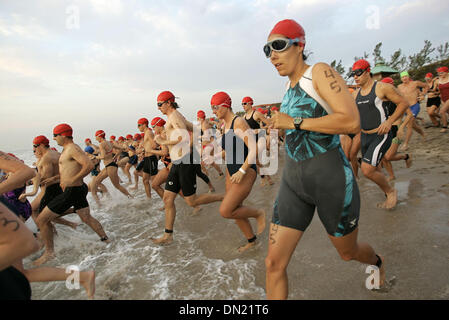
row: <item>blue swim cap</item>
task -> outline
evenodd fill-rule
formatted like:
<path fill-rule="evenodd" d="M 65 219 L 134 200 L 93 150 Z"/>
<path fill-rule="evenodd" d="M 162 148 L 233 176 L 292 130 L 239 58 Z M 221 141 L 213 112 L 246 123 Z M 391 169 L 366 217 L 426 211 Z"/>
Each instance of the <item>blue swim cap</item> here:
<path fill-rule="evenodd" d="M 91 146 L 87 146 L 84 150 L 86 152 L 90 154 L 91 154 L 95 151 L 94 150 Z"/>

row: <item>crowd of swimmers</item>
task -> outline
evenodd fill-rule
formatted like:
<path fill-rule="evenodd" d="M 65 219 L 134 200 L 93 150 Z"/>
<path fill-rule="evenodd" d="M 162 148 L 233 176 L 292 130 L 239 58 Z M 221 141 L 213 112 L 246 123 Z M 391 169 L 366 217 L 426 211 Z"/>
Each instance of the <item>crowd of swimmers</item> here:
<path fill-rule="evenodd" d="M 112 184 L 124 197 L 133 198 L 132 191 L 138 190 L 140 177 L 147 198 L 152 200 L 152 189 L 163 200 L 165 216 L 162 235 L 150 239 L 154 244 L 165 245 L 173 242 L 176 213 L 175 198 L 179 194 L 195 213 L 208 203 L 220 202 L 219 213 L 223 218 L 233 219 L 247 242 L 237 250 L 243 252 L 255 246 L 258 237 L 266 228 L 266 208 L 244 206 L 259 173 L 262 185 L 272 186 L 274 182 L 265 171 L 259 155 L 283 144 L 285 148 L 285 162 L 269 229 L 266 264 L 266 294 L 268 299 L 286 299 L 288 295 L 287 267 L 292 255 L 316 210 L 329 238 L 343 260 L 354 260 L 379 267 L 381 286 L 385 280 L 385 258 L 377 254 L 370 244 L 358 241 L 358 224 L 361 200 L 357 183 L 358 171 L 378 185 L 386 198 L 377 207 L 390 210 L 397 205 L 397 192 L 391 183 L 395 176 L 391 162 L 404 161 L 407 168 L 413 164 L 409 144 L 414 129 L 425 138 L 425 133 L 417 121 L 422 99 L 427 98 L 427 111 L 433 127 L 441 127 L 442 134 L 446 131 L 449 108 L 449 79 L 447 67 L 437 68 L 438 78 L 428 73 L 424 82 L 412 80 L 406 71 L 401 73 L 401 84 L 396 88 L 391 78 L 373 81 L 369 62 L 362 59 L 355 62 L 351 70 L 357 87 L 351 91 L 338 73 L 325 63 L 306 65 L 304 29 L 295 20 L 282 20 L 274 26 L 263 49 L 266 56 L 280 75 L 289 77 L 289 83 L 280 107 L 256 109 L 252 97 L 242 98 L 243 117 L 233 112 L 231 97 L 225 91 L 213 94 L 210 101 L 212 117 L 206 117 L 206 110 L 197 111 L 197 125 L 189 121 L 180 111 L 174 94 L 169 91 L 160 92 L 156 100 L 160 115 L 150 120 L 143 117 L 135 121 L 139 133 L 108 137 L 102 129 L 94 133 L 97 144 L 87 137 L 83 148 L 74 143 L 72 126 L 65 123 L 54 126 L 52 139 L 64 150 L 60 153 L 50 146 L 50 141 L 44 134 L 33 138 L 33 151 L 36 158 L 35 168 L 30 168 L 12 154 L 0 152 L 0 167 L 2 174 L 0 188 L 0 284 L 9 290 L 1 290 L 0 296 L 29 299 L 31 295 L 30 281 L 66 281 L 65 269 L 41 266 L 55 257 L 54 242 L 55 224 L 63 224 L 75 229 L 78 224 L 64 218 L 69 214 L 75 214 L 98 235 L 101 242 L 111 242 L 101 223 L 91 215 L 87 195 L 89 190 L 98 207 L 109 193 L 103 181 L 109 177 Z M 82 271 L 80 281 L 91 299 L 95 294 L 95 271 Z M 44 253 L 33 262 L 34 268 L 25 269 L 21 259 L 44 247 Z M 209 177 L 211 169 L 216 171 L 220 181 L 224 182 L 226 192 L 218 194 Z M 209 193 L 197 194 L 197 175 L 208 185 Z M 35 235 L 23 224 L 31 216 L 39 230 Z M 33 192 L 26 193 L 26 185 L 33 185 Z M 85 185 L 84 178 L 91 174 L 89 185 Z M 255 220 L 255 230 L 251 224 L 251 218 Z M 224 158 L 225 169 L 219 165 Z M 382 167 L 386 169 L 389 177 L 384 174 Z M 35 196 L 31 203 L 26 199 Z"/>

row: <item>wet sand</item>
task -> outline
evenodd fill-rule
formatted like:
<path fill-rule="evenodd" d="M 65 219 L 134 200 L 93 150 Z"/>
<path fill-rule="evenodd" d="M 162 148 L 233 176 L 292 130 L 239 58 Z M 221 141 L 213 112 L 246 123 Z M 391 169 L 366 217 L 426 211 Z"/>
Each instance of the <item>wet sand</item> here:
<path fill-rule="evenodd" d="M 365 272 L 367 266 L 354 261 L 346 262 L 341 259 L 329 240 L 317 214 L 301 240 L 288 267 L 289 283 L 289 299 L 449 299 L 449 143 L 449 133 L 443 134 L 436 128 L 424 129 L 428 136 L 425 144 L 417 133 L 413 133 L 408 152 L 414 156 L 413 167 L 406 169 L 404 160 L 393 163 L 396 179 L 393 183 L 398 192 L 398 206 L 390 211 L 376 208 L 376 203 L 383 201 L 384 196 L 379 188 L 372 182 L 363 177 L 357 179 L 361 195 L 361 209 L 359 227 L 359 241 L 366 242 L 372 245 L 376 252 L 384 256 L 388 282 L 385 288 L 378 291 L 371 291 L 365 288 L 365 281 L 369 275 Z M 186 222 L 183 227 L 191 228 L 193 232 L 201 234 L 198 244 L 208 256 L 225 259 L 234 259 L 237 255 L 234 250 L 245 242 L 232 221 L 223 219 L 216 213 L 211 213 L 213 204 L 201 213 L 201 223 Z M 271 209 L 277 194 L 281 172 L 273 177 L 275 185 L 260 187 L 260 177 L 244 204 L 267 208 L 267 222 L 271 221 Z M 260 238 L 257 248 L 241 255 L 242 260 L 246 257 L 257 259 L 256 275 L 256 284 L 265 289 L 265 271 L 264 260 L 267 250 L 268 229 Z M 286 153 L 280 152 L 280 167 Z M 218 246 L 210 246 L 214 241 Z M 224 190 L 219 186 L 218 191 Z"/>

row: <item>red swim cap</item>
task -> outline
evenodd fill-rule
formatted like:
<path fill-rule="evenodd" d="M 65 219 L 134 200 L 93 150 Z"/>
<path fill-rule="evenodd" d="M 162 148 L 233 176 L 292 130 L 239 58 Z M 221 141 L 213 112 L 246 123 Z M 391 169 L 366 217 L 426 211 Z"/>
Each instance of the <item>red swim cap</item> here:
<path fill-rule="evenodd" d="M 305 47 L 305 32 L 302 26 L 295 21 L 290 19 L 286 19 L 281 21 L 276 24 L 272 30 L 269 35 L 270 36 L 273 34 L 279 34 L 291 39 L 299 38 L 301 40 L 299 44 L 303 47 Z"/>
<path fill-rule="evenodd" d="M 142 139 L 143 137 L 144 139 L 145 133 L 146 132 L 141 132 L 143 133 L 140 133 Z"/>
<path fill-rule="evenodd" d="M 448 72 L 448 67 L 444 66 L 443 67 L 439 67 L 437 70 L 437 72 L 440 72 L 438 73 L 443 72 Z"/>
<path fill-rule="evenodd" d="M 394 80 L 390 77 L 386 77 L 382 79 L 381 82 L 388 83 L 393 85 L 394 84 Z"/>
<path fill-rule="evenodd" d="M 121 135 L 118 139 L 118 141 L 123 141 L 126 139 L 122 136 Z"/>
<path fill-rule="evenodd" d="M 33 140 L 33 145 L 38 145 L 42 144 L 46 146 L 49 146 L 49 141 L 45 136 L 41 135 L 36 137 Z"/>
<path fill-rule="evenodd" d="M 51 147 L 50 150 L 56 151 L 58 150 L 54 147 Z"/>
<path fill-rule="evenodd" d="M 137 123 L 140 124 L 146 124 L 148 126 L 149 121 L 147 120 L 149 119 L 144 118 L 140 118 L 142 119 L 139 119 Z"/>
<path fill-rule="evenodd" d="M 69 124 L 58 124 L 53 130 L 53 134 L 55 134 L 68 137 L 72 137 L 73 131 Z"/>
<path fill-rule="evenodd" d="M 245 97 L 242 99 L 242 103 L 249 103 L 253 104 L 254 103 L 252 98 L 250 97 Z"/>
<path fill-rule="evenodd" d="M 133 136 L 130 134 L 129 133 L 126 137 L 126 139 L 133 139 Z"/>
<path fill-rule="evenodd" d="M 257 111 L 263 114 L 265 111 L 263 108 L 258 108 Z"/>
<path fill-rule="evenodd" d="M 223 92 L 218 92 L 212 96 L 211 103 L 212 106 L 220 106 L 230 108 L 232 103 L 232 101 L 230 97 L 227 93 Z"/>
<path fill-rule="evenodd" d="M 97 132 L 96 130 L 95 137 L 97 137 L 105 138 L 105 132 L 102 130 L 98 130 Z"/>
<path fill-rule="evenodd" d="M 87 142 L 91 143 L 91 139 L 87 138 L 86 137 L 85 142 Z"/>
<path fill-rule="evenodd" d="M 111 135 L 110 138 L 111 141 L 115 141 L 116 137 L 117 136 Z"/>
<path fill-rule="evenodd" d="M 272 106 L 271 111 L 279 111 L 279 108 L 275 107 L 273 107 Z"/>
<path fill-rule="evenodd" d="M 134 136 L 134 140 L 140 140 L 142 137 L 140 133 L 136 133 Z"/>
<path fill-rule="evenodd" d="M 206 115 L 204 111 L 201 110 L 197 112 L 197 118 L 205 119 Z"/>
<path fill-rule="evenodd" d="M 425 76 L 425 78 L 433 78 L 433 74 L 431 73 L 427 73 Z"/>
<path fill-rule="evenodd" d="M 358 69 L 367 70 L 369 73 L 370 71 L 370 66 L 369 62 L 363 59 L 360 59 L 353 64 L 352 69 L 353 71 Z"/>
<path fill-rule="evenodd" d="M 175 96 L 169 91 L 163 91 L 158 95 L 157 100 L 159 102 L 164 102 L 169 101 L 174 102 L 175 100 Z"/>
<path fill-rule="evenodd" d="M 156 117 L 152 119 L 151 124 L 152 127 L 158 126 L 163 127 L 165 124 L 166 123 L 165 120 L 159 117 Z"/>

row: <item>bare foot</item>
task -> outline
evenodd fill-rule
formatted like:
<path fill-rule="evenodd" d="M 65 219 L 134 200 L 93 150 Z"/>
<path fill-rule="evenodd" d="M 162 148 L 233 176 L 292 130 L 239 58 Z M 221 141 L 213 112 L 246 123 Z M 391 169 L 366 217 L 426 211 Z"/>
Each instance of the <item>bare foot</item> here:
<path fill-rule="evenodd" d="M 94 298 L 95 290 L 95 271 L 93 270 L 89 270 L 91 271 L 87 271 L 81 272 L 80 283 L 85 289 L 89 300 Z"/>
<path fill-rule="evenodd" d="M 404 161 L 406 161 L 406 167 L 409 168 L 411 167 L 413 161 L 411 155 L 408 155 L 408 159 Z"/>
<path fill-rule="evenodd" d="M 247 243 L 247 244 L 243 246 L 238 248 L 238 252 L 241 253 L 242 253 L 251 248 L 255 246 L 256 245 L 256 241 L 249 243 Z"/>
<path fill-rule="evenodd" d="M 49 261 L 55 257 L 54 253 L 43 252 L 45 253 L 39 258 L 32 263 L 34 267 L 35 266 L 39 266 Z"/>
<path fill-rule="evenodd" d="M 257 223 L 257 235 L 260 235 L 264 230 L 266 226 L 266 214 L 265 210 L 261 209 L 259 210 L 258 210 L 260 214 L 256 219 Z"/>
<path fill-rule="evenodd" d="M 261 178 L 261 183 L 260 184 L 261 186 L 265 186 L 266 182 L 265 183 L 265 178 Z"/>
<path fill-rule="evenodd" d="M 393 191 L 389 193 L 386 194 L 387 198 L 386 201 L 377 205 L 378 208 L 389 209 L 387 210 L 392 209 L 396 206 L 397 202 L 397 190 L 395 189 L 393 189 Z"/>
<path fill-rule="evenodd" d="M 209 191 L 209 193 L 214 193 L 216 191 L 215 188 L 210 188 Z"/>
<path fill-rule="evenodd" d="M 165 207 L 164 206 L 158 209 L 160 211 L 165 211 Z"/>
<path fill-rule="evenodd" d="M 202 208 L 201 206 L 198 206 L 194 207 L 194 208 L 192 212 L 192 215 L 195 215 L 199 213 L 200 210 L 201 212 Z"/>
<path fill-rule="evenodd" d="M 161 245 L 165 245 L 169 244 L 173 242 L 173 238 L 172 234 L 169 234 L 165 233 L 162 237 L 158 238 L 151 238 L 152 242 L 155 244 Z"/>
<path fill-rule="evenodd" d="M 81 225 L 78 223 L 73 222 L 69 222 L 69 226 L 73 229 L 76 230 L 77 226 Z"/>

